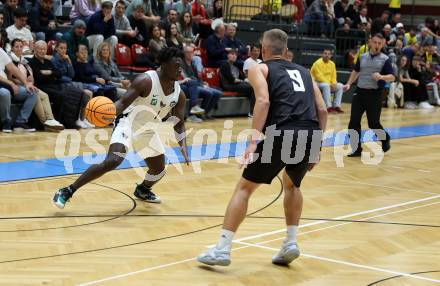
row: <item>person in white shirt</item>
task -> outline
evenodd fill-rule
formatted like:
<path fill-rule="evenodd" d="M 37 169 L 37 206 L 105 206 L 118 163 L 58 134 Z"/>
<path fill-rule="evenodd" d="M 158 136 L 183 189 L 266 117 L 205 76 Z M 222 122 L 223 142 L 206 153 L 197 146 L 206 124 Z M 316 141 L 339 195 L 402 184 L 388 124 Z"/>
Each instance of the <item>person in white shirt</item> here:
<path fill-rule="evenodd" d="M 245 60 L 243 67 L 243 71 L 247 78 L 247 76 L 248 70 L 253 66 L 258 64 L 262 62 L 262 61 L 260 58 L 259 60 L 261 49 L 259 44 L 252 44 L 250 47 L 250 57 Z"/>
<path fill-rule="evenodd" d="M 19 7 L 14 11 L 14 24 L 6 28 L 7 36 L 10 42 L 17 38 L 22 40 L 24 45 L 23 47 L 23 51 L 25 55 L 32 54 L 33 52 L 33 39 L 31 31 L 26 27 L 28 18 L 25 10 Z"/>

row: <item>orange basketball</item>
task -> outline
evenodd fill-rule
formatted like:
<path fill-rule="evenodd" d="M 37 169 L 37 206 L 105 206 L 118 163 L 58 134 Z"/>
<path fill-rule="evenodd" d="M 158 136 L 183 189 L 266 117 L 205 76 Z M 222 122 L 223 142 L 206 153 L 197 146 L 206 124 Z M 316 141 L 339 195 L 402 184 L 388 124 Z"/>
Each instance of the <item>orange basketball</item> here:
<path fill-rule="evenodd" d="M 116 116 L 116 108 L 113 102 L 109 98 L 102 96 L 98 96 L 91 99 L 88 103 L 86 107 L 86 116 L 87 120 L 96 126 L 101 127 L 106 126 L 112 123 Z"/>

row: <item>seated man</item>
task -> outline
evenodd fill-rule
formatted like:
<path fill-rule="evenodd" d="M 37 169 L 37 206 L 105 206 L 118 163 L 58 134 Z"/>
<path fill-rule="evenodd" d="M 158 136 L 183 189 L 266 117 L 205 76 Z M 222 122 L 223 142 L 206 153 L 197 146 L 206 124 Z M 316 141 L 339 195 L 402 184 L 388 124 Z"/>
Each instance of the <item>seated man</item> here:
<path fill-rule="evenodd" d="M 227 51 L 231 50 L 231 48 L 227 48 L 223 42 L 225 34 L 225 28 L 224 24 L 219 24 L 214 28 L 214 33 L 207 38 L 204 43 L 207 54 L 208 60 L 208 67 L 220 67 L 227 59 Z"/>
<path fill-rule="evenodd" d="M 260 60 L 259 58 L 261 49 L 259 44 L 252 44 L 250 47 L 250 57 L 245 60 L 243 67 L 243 71 L 247 78 L 248 74 L 248 70 L 255 65 L 256 65 L 262 62 L 261 58 Z"/>
<path fill-rule="evenodd" d="M 17 38 L 23 40 L 23 51 L 25 55 L 33 54 L 33 39 L 31 31 L 26 27 L 28 18 L 26 11 L 19 7 L 14 11 L 14 24 L 10 26 L 6 29 L 7 35 L 10 42 Z"/>
<path fill-rule="evenodd" d="M 335 63 L 331 61 L 332 51 L 328 49 L 324 49 L 323 53 L 321 58 L 314 62 L 311 69 L 311 74 L 313 78 L 317 83 L 322 93 L 329 113 L 343 113 L 342 109 L 340 108 L 343 91 L 343 85 L 337 82 L 337 76 Z M 333 102 L 331 100 L 331 95 L 332 91 L 335 92 L 335 96 Z"/>
<path fill-rule="evenodd" d="M 75 21 L 72 29 L 64 34 L 63 35 L 61 39 L 65 41 L 67 44 L 67 54 L 71 60 L 76 58 L 75 53 L 79 44 L 89 47 L 89 43 L 85 35 L 86 28 L 86 24 L 83 20 L 79 19 Z"/>
<path fill-rule="evenodd" d="M 35 6 L 30 10 L 29 15 L 29 23 L 31 30 L 36 36 L 36 40 L 44 40 L 48 41 L 51 40 L 55 40 L 63 35 L 57 32 L 57 28 L 54 14 L 53 13 L 53 0 L 41 0 L 40 3 Z"/>
<path fill-rule="evenodd" d="M 117 91 L 115 86 L 108 82 L 104 79 L 98 76 L 93 64 L 88 60 L 88 51 L 87 47 L 83 45 L 79 45 L 76 54 L 76 60 L 73 64 L 75 72 L 74 80 L 83 83 L 84 88 L 92 91 L 95 96 L 100 95 L 105 96 L 109 98 L 114 102 L 118 100 Z"/>
<path fill-rule="evenodd" d="M 243 73 L 241 73 L 239 68 L 235 64 L 237 57 L 237 51 L 231 49 L 227 55 L 227 61 L 220 68 L 220 82 L 223 89 L 227 91 L 234 91 L 240 94 L 249 98 L 250 110 L 249 116 L 252 116 L 253 109 L 255 102 L 255 98 L 253 90 L 250 84 L 246 82 Z"/>
<path fill-rule="evenodd" d="M 138 35 L 138 30 L 136 30 L 131 27 L 129 19 L 125 16 L 125 12 L 126 4 L 123 0 L 116 1 L 114 12 L 114 18 L 116 33 L 117 38 L 118 36 L 118 42 L 128 46 L 132 46 L 132 39 Z"/>
<path fill-rule="evenodd" d="M 244 44 L 237 38 L 236 37 L 236 31 L 237 29 L 235 24 L 228 24 L 226 27 L 226 31 L 225 36 L 223 40 L 224 45 L 228 48 L 234 49 L 238 51 L 238 58 L 236 63 L 239 67 L 243 67 L 243 64 L 244 60 L 248 57 L 248 47 L 244 46 Z"/>
<path fill-rule="evenodd" d="M 207 83 L 201 81 L 198 75 L 197 70 L 193 62 L 194 52 L 194 48 L 187 44 L 184 48 L 184 60 L 182 63 L 182 72 L 184 85 L 187 84 L 190 86 L 195 86 L 198 91 L 198 96 L 202 97 L 203 101 L 201 106 L 205 113 L 204 118 L 207 119 L 213 119 L 211 112 L 217 104 L 220 98 L 223 94 L 221 91 L 214 88 L 209 87 Z M 198 97 L 196 98 L 191 97 L 191 92 L 188 95 L 191 101 L 191 110 L 193 110 L 194 106 L 198 106 Z"/>
<path fill-rule="evenodd" d="M 118 38 L 116 36 L 116 32 L 114 20 L 112 14 L 113 3 L 110 1 L 104 1 L 101 6 L 102 10 L 94 13 L 90 18 L 87 24 L 86 35 L 89 42 L 90 46 L 93 50 L 93 56 L 95 59 L 96 55 L 98 46 L 104 41 L 108 42 L 111 47 L 112 58 L 113 57 L 115 48 L 118 42 Z"/>
<path fill-rule="evenodd" d="M 133 10 L 132 14 L 128 16 L 129 23 L 132 29 L 133 30 L 137 31 L 137 32 L 136 36 L 125 40 L 128 46 L 130 46 L 134 44 L 139 44 L 144 46 L 148 46 L 150 38 L 150 36 L 149 31 L 145 22 L 143 19 L 143 17 L 145 13 L 145 9 L 143 5 L 138 5 L 133 8 Z"/>

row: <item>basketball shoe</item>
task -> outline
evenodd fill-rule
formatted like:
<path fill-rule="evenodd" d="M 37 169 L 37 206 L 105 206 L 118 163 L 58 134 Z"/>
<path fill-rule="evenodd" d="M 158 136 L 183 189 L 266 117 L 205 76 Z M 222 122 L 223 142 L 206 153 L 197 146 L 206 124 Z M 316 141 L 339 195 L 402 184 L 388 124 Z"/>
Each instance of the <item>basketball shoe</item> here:
<path fill-rule="evenodd" d="M 215 246 L 209 249 L 205 252 L 201 254 L 197 257 L 197 260 L 202 263 L 213 266 L 216 265 L 223 266 L 227 266 L 231 263 L 230 256 L 230 250 L 228 249 L 219 249 Z"/>
<path fill-rule="evenodd" d="M 140 184 L 136 186 L 136 188 L 134 194 L 135 197 L 141 200 L 152 203 L 161 203 L 161 201 L 160 197 L 155 195 L 151 190 L 151 188 L 149 188 L 141 184 Z"/>
<path fill-rule="evenodd" d="M 72 196 L 72 192 L 69 187 L 59 189 L 54 195 L 53 200 L 54 206 L 55 204 L 58 208 L 62 209 L 66 206 L 65 205 L 69 200 Z"/>
<path fill-rule="evenodd" d="M 298 246 L 296 242 L 287 242 L 285 240 L 281 248 L 278 253 L 274 256 L 273 255 L 272 262 L 273 264 L 282 265 L 287 265 L 300 256 L 300 252 L 298 248 Z"/>

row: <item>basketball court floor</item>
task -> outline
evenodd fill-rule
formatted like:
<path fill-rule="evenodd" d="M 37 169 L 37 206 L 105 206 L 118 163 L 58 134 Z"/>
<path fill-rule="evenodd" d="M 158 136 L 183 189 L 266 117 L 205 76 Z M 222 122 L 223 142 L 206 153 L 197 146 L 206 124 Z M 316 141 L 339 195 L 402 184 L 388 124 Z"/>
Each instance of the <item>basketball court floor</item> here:
<path fill-rule="evenodd" d="M 153 189 L 163 200 L 163 204 L 151 204 L 134 200 L 132 195 L 135 185 L 143 175 L 143 168 L 135 164 L 135 155 L 118 169 L 79 190 L 64 210 L 57 209 L 51 203 L 52 194 L 59 188 L 68 185 L 92 162 L 103 157 L 91 155 L 105 153 L 111 129 L 96 129 L 93 133 L 72 131 L 67 137 L 57 138 L 58 134 L 39 132 L 32 134 L 0 134 L 0 285 L 365 285 L 440 285 L 440 107 L 431 111 L 413 110 L 383 110 L 382 120 L 392 137 L 392 150 L 381 159 L 372 153 L 373 159 L 347 158 L 342 155 L 350 150 L 337 135 L 329 137 L 323 150 L 321 164 L 303 180 L 304 207 L 298 240 L 302 255 L 288 267 L 271 265 L 271 259 L 285 238 L 280 179 L 275 179 L 271 185 L 261 187 L 254 195 L 249 206 L 248 216 L 236 235 L 232 255 L 232 264 L 228 267 L 205 267 L 195 261 L 196 256 L 217 241 L 225 208 L 236 182 L 241 174 L 234 156 L 240 154 L 245 136 L 238 136 L 241 131 L 251 126 L 248 118 L 230 118 L 233 122 L 224 123 L 224 118 L 198 125 L 187 123 L 187 129 L 193 128 L 188 139 L 195 162 L 189 167 L 182 164 L 174 149 L 167 150 L 171 163 L 167 168 L 167 176 Z M 342 115 L 329 115 L 328 129 L 337 132 L 347 127 L 349 112 Z M 160 132 L 165 138 L 171 134 L 169 125 Z"/>

